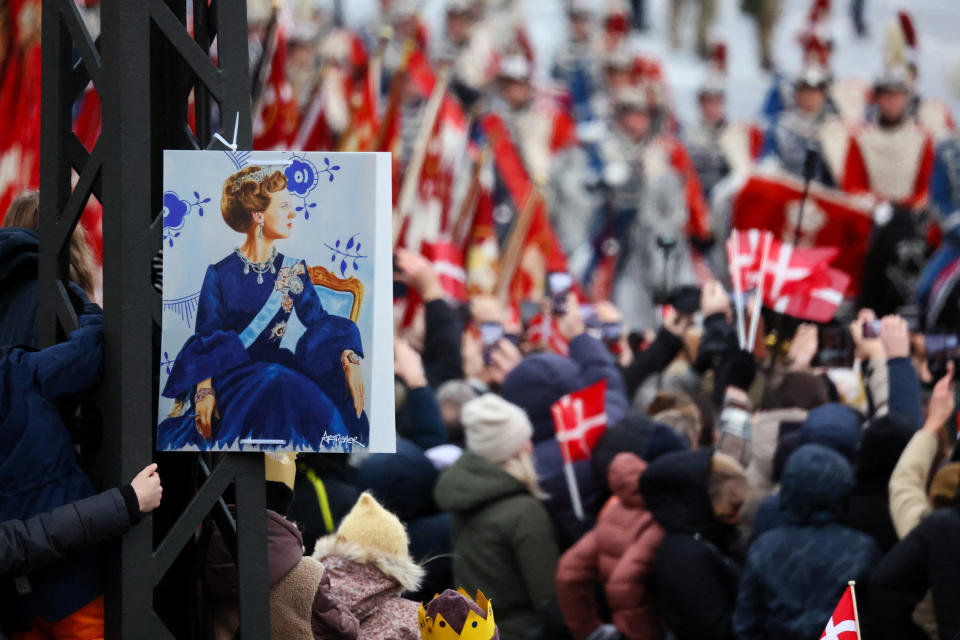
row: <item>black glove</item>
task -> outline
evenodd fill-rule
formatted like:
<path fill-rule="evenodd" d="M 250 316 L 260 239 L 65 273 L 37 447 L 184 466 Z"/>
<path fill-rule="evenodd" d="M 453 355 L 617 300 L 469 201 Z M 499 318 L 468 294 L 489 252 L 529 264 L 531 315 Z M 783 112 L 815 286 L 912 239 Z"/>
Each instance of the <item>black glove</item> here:
<path fill-rule="evenodd" d="M 754 354 L 738 349 L 727 350 L 724 357 L 716 368 L 713 395 L 714 403 L 718 406 L 722 404 L 726 388 L 731 386 L 748 391 L 757 373 L 758 366 Z"/>

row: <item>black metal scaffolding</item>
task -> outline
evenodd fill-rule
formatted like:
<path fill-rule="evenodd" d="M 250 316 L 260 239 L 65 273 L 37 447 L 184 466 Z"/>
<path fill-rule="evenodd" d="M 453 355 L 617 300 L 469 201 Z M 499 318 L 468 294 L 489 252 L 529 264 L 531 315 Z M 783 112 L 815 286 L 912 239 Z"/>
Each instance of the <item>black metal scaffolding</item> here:
<path fill-rule="evenodd" d="M 42 151 L 38 309 L 38 335 L 42 346 L 57 342 L 76 326 L 76 318 L 66 296 L 69 239 L 91 195 L 103 205 L 104 377 L 99 399 L 104 425 L 100 469 L 107 486 L 125 483 L 154 458 L 158 356 L 161 299 L 151 286 L 151 260 L 162 247 L 162 150 L 212 147 L 213 126 L 221 112 L 229 122 L 224 137 L 232 138 L 234 114 L 239 114 L 239 148 L 250 149 L 252 141 L 245 0 L 193 0 L 191 33 L 187 31 L 187 0 L 101 0 L 101 35 L 93 41 L 73 0 L 43 0 L 42 47 Z M 159 459 L 165 487 L 164 506 L 128 533 L 109 553 L 106 592 L 107 638 L 202 638 L 210 634 L 210 611 L 200 584 L 203 545 L 198 542 L 201 523 L 213 517 L 238 558 L 242 638 L 269 638 L 265 508 L 262 455 L 222 455 L 210 471 L 198 454 L 169 454 Z M 72 130 L 72 107 L 91 82 L 102 103 L 102 130 L 92 149 L 86 149 Z M 237 506 L 234 518 L 220 497 L 234 486 Z M 194 110 L 194 129 L 187 122 L 191 103 Z M 215 45 L 216 63 L 210 57 Z"/>

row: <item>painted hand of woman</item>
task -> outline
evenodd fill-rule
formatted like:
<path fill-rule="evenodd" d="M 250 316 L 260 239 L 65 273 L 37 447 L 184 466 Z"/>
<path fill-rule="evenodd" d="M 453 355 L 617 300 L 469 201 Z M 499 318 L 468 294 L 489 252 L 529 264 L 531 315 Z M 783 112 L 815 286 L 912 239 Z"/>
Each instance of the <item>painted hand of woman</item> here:
<path fill-rule="evenodd" d="M 212 437 L 212 422 L 214 415 L 219 419 L 219 414 L 215 394 L 207 394 L 195 403 L 196 416 L 195 417 L 195 426 L 197 430 L 204 439 L 209 441 Z M 205 389 L 212 389 L 212 381 L 209 379 L 198 384 L 197 387 L 198 391 Z"/>
<path fill-rule="evenodd" d="M 359 364 L 346 361 L 343 363 L 347 385 L 350 391 L 356 413 L 359 418 L 365 406 L 365 389 Z"/>

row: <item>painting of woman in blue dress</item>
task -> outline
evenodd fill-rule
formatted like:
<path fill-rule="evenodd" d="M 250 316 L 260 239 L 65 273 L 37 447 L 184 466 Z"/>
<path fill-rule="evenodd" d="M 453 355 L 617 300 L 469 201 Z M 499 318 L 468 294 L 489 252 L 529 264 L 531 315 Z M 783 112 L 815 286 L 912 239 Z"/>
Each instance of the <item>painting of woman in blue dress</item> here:
<path fill-rule="evenodd" d="M 282 254 L 275 245 L 292 234 L 296 215 L 284 173 L 271 167 L 249 166 L 227 178 L 222 189 L 221 212 L 228 227 L 242 235 L 242 242 L 233 252 L 206 269 L 198 303 L 195 331 L 179 351 L 162 394 L 176 399 L 174 411 L 158 426 L 158 450 L 190 448 L 219 449 L 350 450 L 354 445 L 367 446 L 370 426 L 365 411 L 365 391 L 360 368 L 363 351 L 359 329 L 350 319 L 329 314 L 323 308 L 304 261 Z M 293 314 L 306 330 L 292 345 L 282 339 Z"/>

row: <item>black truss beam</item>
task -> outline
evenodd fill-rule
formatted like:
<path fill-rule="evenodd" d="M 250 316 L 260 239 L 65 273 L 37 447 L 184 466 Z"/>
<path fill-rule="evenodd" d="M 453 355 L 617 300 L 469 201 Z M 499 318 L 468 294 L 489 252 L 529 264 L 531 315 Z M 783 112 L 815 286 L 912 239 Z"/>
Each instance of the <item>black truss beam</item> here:
<path fill-rule="evenodd" d="M 231 133 L 235 116 L 239 114 L 238 147 L 250 150 L 252 142 L 245 0 L 193 0 L 194 35 L 185 29 L 187 0 L 101 0 L 101 36 L 92 40 L 73 0 L 43 0 L 42 129 L 38 335 L 41 345 L 53 345 L 78 325 L 66 293 L 69 240 L 91 196 L 103 206 L 104 377 L 99 402 L 105 420 L 101 468 L 107 484 L 123 484 L 154 457 L 157 353 L 161 300 L 151 286 L 151 260 L 162 245 L 162 150 L 215 147 L 214 124 L 221 113 Z M 263 456 L 234 454 L 219 455 L 212 472 L 199 454 L 168 454 L 164 458 L 164 506 L 124 536 L 109 557 L 106 590 L 107 638 L 208 638 L 210 613 L 199 588 L 205 540 L 215 520 L 239 562 L 241 638 L 269 638 L 269 620 Z M 89 152 L 72 132 L 71 107 L 91 81 L 102 103 L 102 132 Z M 196 134 L 187 125 L 188 97 L 193 88 Z M 223 496 L 233 486 L 237 513 L 229 511 Z M 209 51 L 214 38 L 218 44 L 218 64 L 211 62 Z M 181 611 L 173 596 L 193 605 Z"/>

